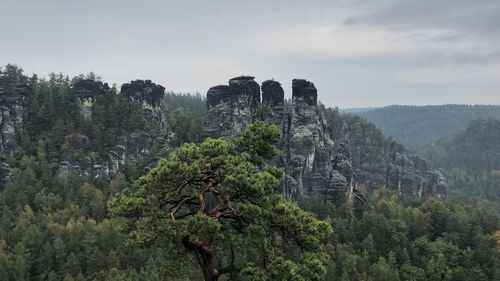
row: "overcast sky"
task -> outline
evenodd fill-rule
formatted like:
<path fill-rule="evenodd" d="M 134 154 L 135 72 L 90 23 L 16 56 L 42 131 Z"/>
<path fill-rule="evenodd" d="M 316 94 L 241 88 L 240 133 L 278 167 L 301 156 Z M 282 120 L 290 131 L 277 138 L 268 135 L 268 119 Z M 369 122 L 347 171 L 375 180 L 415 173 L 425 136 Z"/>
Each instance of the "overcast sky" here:
<path fill-rule="evenodd" d="M 151 1 L 141 0 L 90 0 L 85 1 L 67 0 L 0 0 L 0 65 L 14 63 L 22 67 L 27 74 L 45 75 L 51 72 L 61 72 L 71 75 L 93 71 L 100 75 L 105 82 L 121 84 L 134 79 L 150 79 L 175 92 L 198 92 L 205 94 L 209 87 L 219 84 L 226 84 L 229 78 L 245 74 L 255 76 L 258 82 L 273 78 L 280 81 L 290 96 L 292 78 L 305 78 L 315 83 L 321 100 L 328 105 L 343 107 L 366 107 L 396 104 L 443 104 L 447 103 L 500 104 L 500 0 L 494 0 L 258 0 L 175 0 Z"/>

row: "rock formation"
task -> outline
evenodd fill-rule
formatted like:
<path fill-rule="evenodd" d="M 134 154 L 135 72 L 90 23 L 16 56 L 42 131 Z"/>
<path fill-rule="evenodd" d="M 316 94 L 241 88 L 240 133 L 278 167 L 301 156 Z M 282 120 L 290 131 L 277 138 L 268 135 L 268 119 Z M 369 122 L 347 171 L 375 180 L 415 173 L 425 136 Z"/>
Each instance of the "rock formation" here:
<path fill-rule="evenodd" d="M 207 94 L 207 132 L 210 137 L 236 137 L 250 124 L 258 120 L 277 125 L 282 134 L 282 139 L 278 146 L 282 152 L 275 164 L 285 169 L 285 175 L 282 185 L 283 197 L 291 199 L 306 197 L 319 197 L 325 200 L 335 200 L 339 193 L 345 192 L 348 202 L 353 203 L 366 200 L 366 196 L 361 191 L 361 187 L 366 186 L 369 192 L 384 186 L 397 191 L 404 196 L 435 196 L 443 198 L 447 196 L 447 188 L 445 179 L 440 173 L 429 168 L 426 161 L 412 154 L 402 146 L 394 142 L 387 141 L 386 145 L 375 144 L 373 139 L 367 138 L 360 123 L 345 124 L 335 133 L 327 127 L 318 107 L 318 95 L 314 84 L 306 80 L 296 78 L 292 82 L 292 103 L 290 112 L 286 112 L 284 105 L 284 91 L 279 82 L 272 80 L 262 82 L 262 102 L 260 102 L 260 89 L 252 76 L 240 76 L 230 80 L 228 85 L 221 85 L 210 88 Z M 374 148 L 377 152 L 375 157 L 369 161 L 359 161 L 360 155 L 373 153 Z M 351 152 L 355 154 L 357 161 L 353 164 Z"/>
<path fill-rule="evenodd" d="M 243 76 L 234 78 L 229 81 L 229 86 L 221 85 L 210 88 L 207 94 L 207 131 L 210 136 L 217 137 L 234 137 L 242 133 L 247 126 L 257 120 L 262 120 L 276 125 L 282 131 L 282 140 L 278 145 L 283 152 L 276 164 L 285 169 L 285 175 L 282 192 L 285 198 L 294 199 L 313 196 L 330 197 L 337 188 L 347 189 L 351 183 L 352 174 L 348 157 L 341 157 L 337 155 L 335 149 L 318 110 L 317 101 L 317 92 L 313 83 L 300 79 L 293 80 L 292 112 L 286 113 L 284 109 L 284 92 L 279 82 L 271 80 L 265 81 L 262 85 L 262 102 L 260 102 L 261 93 L 258 85 L 251 76 Z M 334 161 L 341 158 L 348 159 L 342 163 Z"/>
<path fill-rule="evenodd" d="M 108 84 L 100 81 L 96 81 L 91 79 L 85 79 L 76 81 L 73 86 L 73 92 L 75 96 L 79 99 L 79 105 L 81 114 L 83 115 L 85 120 L 90 120 L 92 116 L 92 108 L 96 100 L 97 96 L 104 95 L 109 89 Z"/>
<path fill-rule="evenodd" d="M 27 86 L 14 84 L 0 76 L 0 190 L 2 190 L 9 179 L 11 171 L 6 161 L 9 157 L 13 155 L 17 147 L 18 142 L 17 137 L 17 132 L 23 126 L 24 100 L 27 90 Z"/>
<path fill-rule="evenodd" d="M 160 107 L 163 97 L 165 88 L 150 81 L 135 80 L 128 84 L 123 84 L 121 94 L 128 96 L 130 104 L 143 109 L 149 126 L 148 133 L 144 130 L 139 130 L 117 137 L 116 144 L 110 148 L 104 160 L 99 157 L 93 152 L 89 138 L 81 134 L 73 134 L 66 137 L 68 151 L 62 153 L 61 159 L 57 173 L 60 177 L 74 174 L 96 178 L 103 176 L 112 179 L 127 163 L 136 162 L 142 163 L 142 170 L 145 171 L 156 165 L 161 156 L 150 151 L 155 144 L 164 145 L 169 134 L 169 129 L 167 118 Z M 91 116 L 93 102 L 97 96 L 105 94 L 108 88 L 106 83 L 84 80 L 82 82 L 74 85 L 74 92 L 81 101 L 91 101 L 82 113 Z"/>
<path fill-rule="evenodd" d="M 262 120 L 268 123 L 274 124 L 282 131 L 282 135 L 286 134 L 288 129 L 286 125 L 288 123 L 287 116 L 284 109 L 284 91 L 279 82 L 272 80 L 267 80 L 262 83 Z"/>
<path fill-rule="evenodd" d="M 285 110 L 284 90 L 279 82 L 272 80 L 264 81 L 261 86 L 250 76 L 241 76 L 230 79 L 228 85 L 221 85 L 210 88 L 207 94 L 207 135 L 215 137 L 235 137 L 242 133 L 247 126 L 258 120 L 274 124 L 281 130 L 282 138 L 278 145 L 283 154 L 273 163 L 284 169 L 285 175 L 281 186 L 284 198 L 295 199 L 303 197 L 320 197 L 326 200 L 333 200 L 343 191 L 351 202 L 356 199 L 365 200 L 357 187 L 366 186 L 369 192 L 383 185 L 405 196 L 413 195 L 447 197 L 446 182 L 440 173 L 429 168 L 426 161 L 415 156 L 397 143 L 384 140 L 383 145 L 367 137 L 366 126 L 359 122 L 346 123 L 334 130 L 328 130 L 318 106 L 318 93 L 313 83 L 302 79 L 293 79 L 292 84 L 292 99 L 290 109 Z M 136 80 L 121 86 L 121 94 L 128 98 L 128 106 L 144 111 L 147 128 L 117 135 L 114 145 L 105 154 L 95 152 L 89 137 L 77 132 L 66 136 L 60 157 L 57 175 L 64 176 L 75 174 L 95 178 L 103 176 L 111 179 L 129 163 L 140 163 L 140 170 L 145 171 L 156 164 L 161 156 L 153 148 L 165 145 L 171 131 L 161 106 L 165 88 L 148 80 Z M 27 85 L 11 81 L 0 75 L 0 191 L 10 178 L 10 169 L 7 160 L 13 156 L 18 144 L 18 134 L 23 125 L 24 101 L 29 91 Z M 107 83 L 85 79 L 74 82 L 72 92 L 78 99 L 82 115 L 89 121 L 92 117 L 92 109 L 98 96 L 112 94 Z M 367 154 L 374 149 L 380 152 L 370 159 L 358 155 Z"/>
<path fill-rule="evenodd" d="M 136 80 L 122 85 L 121 89 L 121 93 L 126 94 L 131 100 L 139 103 L 143 105 L 143 107 L 150 107 L 155 108 L 159 107 L 163 98 L 166 89 L 162 86 L 154 83 L 150 80 Z"/>
<path fill-rule="evenodd" d="M 285 197 L 290 198 L 318 196 L 330 198 L 337 189 L 347 188 L 351 184 L 350 179 L 349 163 L 347 160 L 347 170 L 342 174 L 342 169 L 335 166 L 335 159 L 339 157 L 334 148 L 334 143 L 326 130 L 326 127 L 319 113 L 317 103 L 317 91 L 313 83 L 300 79 L 294 79 L 292 83 L 292 110 L 288 126 L 289 130 L 287 135 L 285 152 L 287 157 L 286 162 Z"/>
<path fill-rule="evenodd" d="M 157 130 L 154 135 L 160 136 L 159 141 L 167 137 L 167 134 L 170 128 L 169 127 L 166 116 L 160 108 L 165 92 L 165 88 L 162 86 L 154 83 L 149 80 L 136 80 L 122 85 L 121 90 L 121 94 L 127 95 L 131 101 L 141 105 L 147 119 Z"/>
<path fill-rule="evenodd" d="M 427 161 L 415 155 L 406 149 L 403 145 L 391 140 L 381 139 L 377 140 L 373 138 L 375 134 L 369 130 L 377 130 L 372 126 L 368 126 L 368 123 L 358 122 L 349 123 L 345 121 L 338 135 L 341 137 L 336 138 L 336 142 L 348 145 L 354 157 L 353 165 L 357 184 L 365 186 L 369 192 L 381 187 L 386 187 L 391 190 L 397 191 L 400 195 L 408 197 L 413 196 L 425 197 L 428 196 L 435 196 L 439 198 L 446 198 L 448 195 L 448 188 L 446 181 L 441 173 L 430 168 Z"/>
<path fill-rule="evenodd" d="M 221 85 L 210 88 L 207 93 L 207 128 L 210 135 L 214 137 L 228 137 L 242 133 L 248 125 L 259 119 L 258 117 L 260 102 L 260 86 L 254 81 L 254 77 L 248 76 L 240 76 L 230 80 L 228 85 Z"/>

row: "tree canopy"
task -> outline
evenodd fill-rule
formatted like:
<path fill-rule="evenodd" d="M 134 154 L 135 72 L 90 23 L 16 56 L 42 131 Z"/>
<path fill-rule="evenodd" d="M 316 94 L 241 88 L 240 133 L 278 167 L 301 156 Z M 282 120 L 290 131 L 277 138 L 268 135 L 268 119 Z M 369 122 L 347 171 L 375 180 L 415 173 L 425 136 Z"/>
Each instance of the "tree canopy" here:
<path fill-rule="evenodd" d="M 252 280 L 321 280 L 326 272 L 324 255 L 321 244 L 332 232 L 329 224 L 316 218 L 275 193 L 282 176 L 282 171 L 265 163 L 280 153 L 275 146 L 280 137 L 277 127 L 258 122 L 249 127 L 243 135 L 234 141 L 225 139 L 207 139 L 201 144 L 184 144 L 145 176 L 140 178 L 133 187 L 122 191 L 110 204 L 111 210 L 115 215 L 127 218 L 130 233 L 136 243 L 145 246 L 154 246 L 170 249 L 183 248 L 193 254 L 206 280 L 218 280 L 221 275 L 228 273 Z"/>
<path fill-rule="evenodd" d="M 141 160 L 136 159 L 127 163 L 111 181 L 104 177 L 74 176 L 58 176 L 57 171 L 61 158 L 85 156 L 80 149 L 69 144 L 67 136 L 84 135 L 88 137 L 92 157 L 104 157 L 120 137 L 139 129 L 153 134 L 155 129 L 140 106 L 135 106 L 112 86 L 107 94 L 96 97 L 90 121 L 83 118 L 72 82 L 83 79 L 100 79 L 93 73 L 70 78 L 62 74 L 50 74 L 47 78 L 27 77 L 15 64 L 0 68 L 0 87 L 6 92 L 17 91 L 24 96 L 23 126 L 16 131 L 17 144 L 12 155 L 3 160 L 10 166 L 9 181 L 0 192 L 0 280 L 128 281 L 203 280 L 201 268 L 218 271 L 219 280 L 350 280 L 354 281 L 393 280 L 500 280 L 500 217 L 498 200 L 500 178 L 499 165 L 492 161 L 498 158 L 498 121 L 481 122 L 470 127 L 482 130 L 481 134 L 469 130 L 432 146 L 427 155 L 445 174 L 452 191 L 451 199 L 443 201 L 432 198 L 402 198 L 390 191 L 382 189 L 371 194 L 364 205 L 349 207 L 341 197 L 326 204 L 322 198 L 305 198 L 297 202 L 285 202 L 278 196 L 281 171 L 268 165 L 268 159 L 279 153 L 273 144 L 279 136 L 271 126 L 257 124 L 236 140 L 210 139 L 199 145 L 187 144 L 173 153 L 170 149 L 187 142 L 201 143 L 204 99 L 200 95 L 166 94 L 166 114 L 174 136 L 169 136 L 169 148 L 163 155 L 172 154 L 147 175 L 136 182 L 143 172 Z M 360 122 L 367 141 L 351 145 L 353 165 L 358 167 L 378 155 L 386 139 L 375 126 L 354 115 L 339 114 L 337 110 L 321 108 L 336 138 L 344 122 Z M 205 191 L 203 212 L 197 195 L 207 186 L 203 177 L 207 173 L 217 185 Z M 193 180 L 178 193 L 174 192 L 187 177 Z M 289 110 L 291 101 L 287 100 L 285 106 Z M 302 210 L 310 211 L 323 221 Z"/>

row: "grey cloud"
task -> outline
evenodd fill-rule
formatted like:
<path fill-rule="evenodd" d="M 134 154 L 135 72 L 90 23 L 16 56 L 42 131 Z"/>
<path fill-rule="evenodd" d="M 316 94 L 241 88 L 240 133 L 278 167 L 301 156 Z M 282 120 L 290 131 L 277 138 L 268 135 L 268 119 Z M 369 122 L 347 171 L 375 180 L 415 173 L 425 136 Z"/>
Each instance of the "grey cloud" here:
<path fill-rule="evenodd" d="M 483 34 L 488 34 L 488 36 L 498 36 L 498 26 L 500 26 L 500 2 L 496 0 L 477 0 L 473 1 L 467 0 L 393 0 L 391 1 L 374 1 L 372 9 L 367 14 L 348 17 L 344 22 L 347 24 L 377 24 L 395 27 L 412 29 L 417 28 L 448 28 Z"/>
<path fill-rule="evenodd" d="M 78 1 L 56 0 L 0 0 L 2 14 L 0 54 L 0 64 L 17 63 L 29 73 L 34 72 L 42 75 L 54 71 L 72 75 L 93 70 L 110 83 L 123 83 L 136 78 L 149 78 L 166 86 L 168 90 L 205 92 L 212 85 L 226 83 L 229 78 L 243 74 L 255 75 L 259 81 L 273 77 L 282 82 L 289 96 L 291 78 L 302 77 L 312 80 L 317 86 L 323 101 L 330 106 L 366 106 L 399 103 L 493 102 L 500 103 L 500 95 L 492 95 L 499 89 L 500 55 L 500 3 L 496 0 L 313 0 L 309 1 L 297 0 L 167 0 L 98 0 Z M 442 76 L 453 76 L 455 65 L 459 71 L 473 63 L 484 73 L 483 84 L 472 80 L 458 85 L 448 81 L 423 84 L 397 81 L 398 73 L 420 73 L 430 69 L 440 71 Z M 421 33 L 426 30 L 451 29 L 455 32 Z"/>
<path fill-rule="evenodd" d="M 349 26 L 356 25 L 359 21 L 360 20 L 354 17 L 349 17 L 343 21 L 342 24 L 342 25 Z"/>
<path fill-rule="evenodd" d="M 455 54 L 451 57 L 458 63 L 463 63 L 484 64 L 489 64 L 496 63 L 500 62 L 500 51 L 493 51 L 495 52 L 481 53 L 461 53 Z"/>

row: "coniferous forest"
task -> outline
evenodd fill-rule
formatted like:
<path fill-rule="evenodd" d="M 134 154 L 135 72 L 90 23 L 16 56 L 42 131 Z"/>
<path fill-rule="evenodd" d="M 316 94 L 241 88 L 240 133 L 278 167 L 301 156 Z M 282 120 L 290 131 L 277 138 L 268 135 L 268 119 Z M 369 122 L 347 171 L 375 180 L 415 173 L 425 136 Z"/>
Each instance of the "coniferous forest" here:
<path fill-rule="evenodd" d="M 479 119 L 500 118 L 500 106 L 496 105 L 475 105 L 449 104 L 448 105 L 430 106 L 406 106 L 396 105 L 373 109 L 369 109 L 359 113 L 360 115 L 376 124 L 385 134 L 406 145 L 413 148 L 419 148 L 424 145 L 436 142 L 445 137 L 449 137 L 465 129 L 470 122 Z"/>
<path fill-rule="evenodd" d="M 7 116 L 13 116 L 11 93 L 23 95 L 22 125 L 13 121 L 15 130 L 9 137 L 16 145 L 3 147 L 2 171 L 10 170 L 0 195 L 0 280 L 108 280 L 112 281 L 139 280 L 378 280 L 382 281 L 403 280 L 500 280 L 500 120 L 474 120 L 465 130 L 422 148 L 419 153 L 447 179 L 450 191 L 447 199 L 430 196 L 401 196 L 392 188 L 381 186 L 373 191 L 360 185 L 359 190 L 367 196 L 365 202 L 352 204 L 341 190 L 333 201 L 314 197 L 285 200 L 277 190 L 284 173 L 273 161 L 279 154 L 280 129 L 264 122 L 255 122 L 236 138 L 205 138 L 206 98 L 200 94 L 162 93 L 162 103 L 153 108 L 154 116 L 165 116 L 166 120 L 156 122 L 149 111 L 133 100 L 124 87 L 110 86 L 93 100 L 90 119 L 83 115 L 77 85 L 101 81 L 94 73 L 73 77 L 52 73 L 46 77 L 25 75 L 22 68 L 7 64 L 0 72 L 3 125 Z M 352 161 L 355 170 L 364 168 L 363 164 L 385 156 L 389 141 L 375 125 L 356 115 L 339 113 L 338 109 L 319 106 L 336 142 L 344 124 L 356 124 L 362 129 L 364 142 L 353 144 Z M 110 151 L 118 153 L 119 147 L 136 151 L 133 158 L 123 160 L 116 170 L 103 168 Z M 141 143 L 146 140 L 151 144 L 146 151 Z M 150 82 L 142 81 L 148 87 L 159 88 Z M 67 163 L 68 169 L 63 171 L 61 163 Z M 84 168 L 87 162 L 92 163 L 92 168 Z M 99 171 L 86 174 L 85 169 Z"/>

